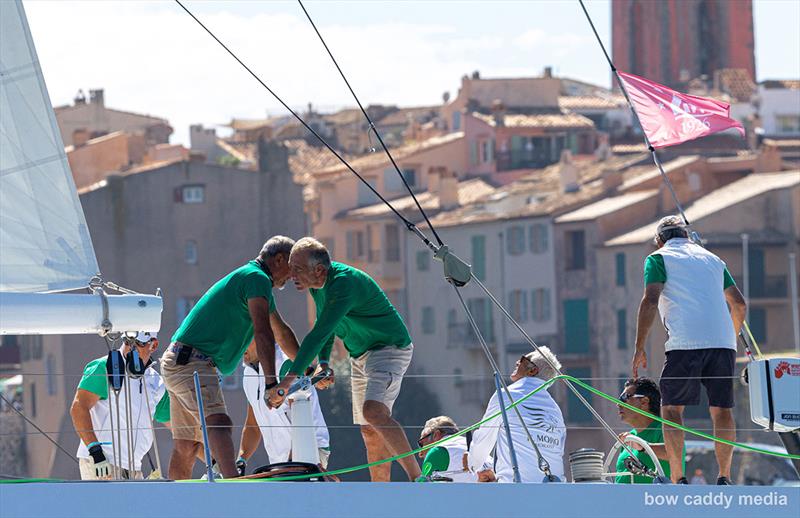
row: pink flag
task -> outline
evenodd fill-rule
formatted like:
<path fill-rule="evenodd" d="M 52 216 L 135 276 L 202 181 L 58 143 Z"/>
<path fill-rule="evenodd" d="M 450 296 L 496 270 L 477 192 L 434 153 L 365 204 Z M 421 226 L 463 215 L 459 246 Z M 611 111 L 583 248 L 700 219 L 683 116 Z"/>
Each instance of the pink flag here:
<path fill-rule="evenodd" d="M 741 123 L 730 117 L 730 105 L 726 103 L 709 98 L 690 95 L 678 92 L 644 78 L 623 72 L 618 72 L 639 118 L 643 129 L 651 145 L 655 148 L 662 148 L 692 140 L 731 128 L 735 128 L 744 136 L 745 132 Z"/>

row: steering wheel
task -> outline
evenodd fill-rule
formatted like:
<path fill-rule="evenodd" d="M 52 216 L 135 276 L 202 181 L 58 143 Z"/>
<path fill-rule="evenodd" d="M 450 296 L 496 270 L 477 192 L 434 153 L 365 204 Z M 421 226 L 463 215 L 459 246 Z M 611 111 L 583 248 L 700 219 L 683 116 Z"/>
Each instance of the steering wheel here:
<path fill-rule="evenodd" d="M 635 435 L 628 435 L 622 440 L 626 443 L 634 443 L 642 446 L 644 450 L 652 460 L 655 467 L 657 475 L 654 479 L 653 483 L 668 483 L 669 479 L 665 474 L 658 458 L 648 442 Z M 619 451 L 622 447 L 618 440 L 611 448 L 608 453 L 603 468 L 603 474 L 604 478 L 609 478 L 612 476 L 609 471 L 610 466 L 612 459 L 616 458 Z"/>

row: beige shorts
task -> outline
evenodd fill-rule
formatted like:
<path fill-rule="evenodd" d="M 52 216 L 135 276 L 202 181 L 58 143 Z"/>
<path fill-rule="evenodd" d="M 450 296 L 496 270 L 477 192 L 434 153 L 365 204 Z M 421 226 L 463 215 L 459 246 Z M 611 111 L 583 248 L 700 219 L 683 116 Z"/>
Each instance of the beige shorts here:
<path fill-rule="evenodd" d="M 351 383 L 353 414 L 354 424 L 364 425 L 368 424 L 363 415 L 363 406 L 365 401 L 370 400 L 377 401 L 387 406 L 390 412 L 399 394 L 403 377 L 410 363 L 413 352 L 413 344 L 403 349 L 390 346 L 368 351 L 358 358 L 351 358 Z"/>
<path fill-rule="evenodd" d="M 170 427 L 174 439 L 191 440 L 197 442 L 203 442 L 199 418 L 199 413 L 193 376 L 194 371 L 198 371 L 199 376 L 205 416 L 227 413 L 217 371 L 212 361 L 192 357 L 186 365 L 175 365 L 176 353 L 169 347 L 161 357 L 161 372 L 170 400 Z"/>

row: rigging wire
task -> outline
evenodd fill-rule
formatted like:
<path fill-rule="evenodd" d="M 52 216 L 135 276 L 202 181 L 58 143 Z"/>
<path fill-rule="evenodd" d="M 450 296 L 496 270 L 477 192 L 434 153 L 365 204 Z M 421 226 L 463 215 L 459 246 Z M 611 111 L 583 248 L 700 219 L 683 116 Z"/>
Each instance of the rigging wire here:
<path fill-rule="evenodd" d="M 297 1 L 321 42 L 364 116 L 369 124 L 369 128 L 375 135 L 405 187 L 411 196 L 424 219 L 438 243 L 439 247 L 444 244 L 421 205 L 389 150 L 370 116 L 362 104 L 333 54 L 301 0 Z"/>
<path fill-rule="evenodd" d="M 293 116 L 313 135 L 349 170 L 398 217 L 402 220 L 408 230 L 416 234 L 431 250 L 436 251 L 437 248 L 417 226 L 402 214 L 387 200 L 360 174 L 315 130 L 272 89 L 202 22 L 179 0 L 174 1 L 201 27 L 262 86 Z"/>
<path fill-rule="evenodd" d="M 1 392 L 0 394 L 0 398 L 11 408 L 23 418 L 27 422 L 32 426 L 40 433 L 60 450 L 76 463 L 79 463 L 79 461 L 56 441 L 53 439 L 37 425 L 31 420 L 21 411 L 14 406 Z"/>

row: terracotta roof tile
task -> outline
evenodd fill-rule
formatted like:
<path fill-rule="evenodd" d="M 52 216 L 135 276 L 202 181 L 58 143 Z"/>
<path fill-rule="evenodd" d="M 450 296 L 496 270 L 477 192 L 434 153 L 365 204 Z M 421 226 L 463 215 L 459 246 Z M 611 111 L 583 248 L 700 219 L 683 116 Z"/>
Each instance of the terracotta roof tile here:
<path fill-rule="evenodd" d="M 573 113 L 566 113 L 564 114 L 539 114 L 535 115 L 515 114 L 506 114 L 504 118 L 504 125 L 507 127 L 526 127 L 549 128 L 594 128 L 594 122 L 590 119 L 582 115 Z M 492 126 L 497 126 L 493 116 L 474 112 L 472 115 Z"/>

